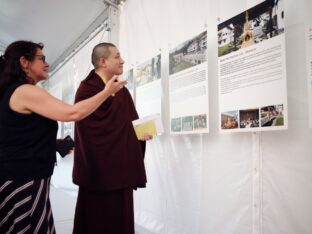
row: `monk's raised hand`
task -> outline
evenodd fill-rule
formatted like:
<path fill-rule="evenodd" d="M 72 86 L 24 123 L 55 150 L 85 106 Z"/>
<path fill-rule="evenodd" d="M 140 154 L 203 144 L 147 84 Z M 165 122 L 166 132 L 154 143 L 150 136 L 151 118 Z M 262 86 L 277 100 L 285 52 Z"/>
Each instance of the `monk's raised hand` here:
<path fill-rule="evenodd" d="M 116 93 L 124 87 L 127 83 L 127 81 L 123 80 L 118 81 L 118 76 L 114 76 L 114 77 L 110 79 L 107 83 L 105 87 L 105 89 L 111 93 L 111 94 Z"/>

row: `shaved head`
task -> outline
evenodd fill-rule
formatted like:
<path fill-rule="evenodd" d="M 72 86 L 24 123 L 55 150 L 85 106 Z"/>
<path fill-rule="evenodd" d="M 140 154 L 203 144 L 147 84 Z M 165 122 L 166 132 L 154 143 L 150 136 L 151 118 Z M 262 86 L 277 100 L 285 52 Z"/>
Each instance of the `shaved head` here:
<path fill-rule="evenodd" d="M 104 58 L 107 59 L 109 57 L 110 53 L 109 47 L 117 47 L 114 44 L 110 43 L 101 43 L 97 45 L 96 45 L 93 50 L 92 53 L 92 63 L 95 69 L 96 69 L 100 66 L 99 65 L 100 58 Z"/>

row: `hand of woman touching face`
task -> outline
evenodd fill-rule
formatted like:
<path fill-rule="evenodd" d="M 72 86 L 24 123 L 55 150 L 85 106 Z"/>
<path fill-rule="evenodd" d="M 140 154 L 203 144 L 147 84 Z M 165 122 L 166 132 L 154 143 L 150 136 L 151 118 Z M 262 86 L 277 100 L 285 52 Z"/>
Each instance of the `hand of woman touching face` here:
<path fill-rule="evenodd" d="M 115 76 L 109 80 L 105 86 L 105 89 L 103 90 L 107 90 L 110 94 L 116 93 L 124 87 L 127 83 L 127 81 L 123 80 L 119 81 L 117 80 L 118 76 Z"/>

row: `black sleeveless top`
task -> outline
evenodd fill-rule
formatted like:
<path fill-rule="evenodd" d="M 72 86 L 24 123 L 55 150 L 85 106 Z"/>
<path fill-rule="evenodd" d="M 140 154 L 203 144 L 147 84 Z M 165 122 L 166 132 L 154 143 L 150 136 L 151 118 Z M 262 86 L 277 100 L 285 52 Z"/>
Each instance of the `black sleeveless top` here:
<path fill-rule="evenodd" d="M 46 118 L 35 113 L 28 114 L 24 114 L 13 111 L 9 106 L 10 98 L 16 88 L 23 84 L 15 82 L 9 85 L 4 93 L 0 97 L 0 180 L 25 180 L 45 178 L 51 176 L 53 172 L 54 164 L 56 160 L 56 137 L 58 125 L 56 121 Z"/>

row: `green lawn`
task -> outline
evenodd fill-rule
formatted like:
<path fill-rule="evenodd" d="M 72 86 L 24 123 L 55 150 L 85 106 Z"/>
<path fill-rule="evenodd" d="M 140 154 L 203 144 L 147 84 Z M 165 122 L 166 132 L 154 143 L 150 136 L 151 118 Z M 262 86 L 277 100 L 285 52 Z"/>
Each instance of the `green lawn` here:
<path fill-rule="evenodd" d="M 218 48 L 218 55 L 219 57 L 227 54 L 231 52 L 232 50 L 232 46 L 230 44 L 226 44 L 228 45 L 225 45 L 221 47 Z"/>
<path fill-rule="evenodd" d="M 181 61 L 180 63 L 176 64 L 173 68 L 173 73 L 175 73 L 183 70 L 193 66 L 194 65 L 190 63 L 185 61 Z"/>
<path fill-rule="evenodd" d="M 281 118 L 277 118 L 276 121 L 276 125 L 274 126 L 283 126 L 284 124 L 284 118 L 280 117 Z"/>

